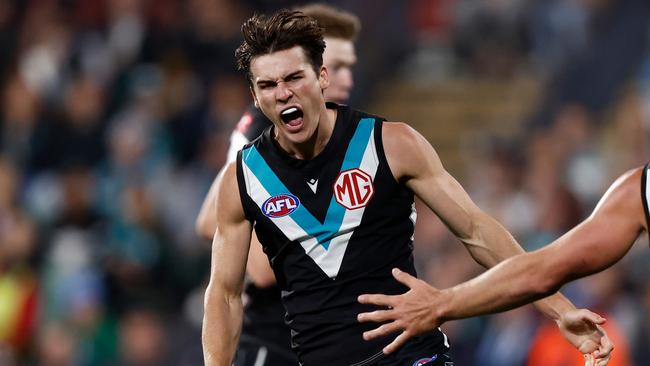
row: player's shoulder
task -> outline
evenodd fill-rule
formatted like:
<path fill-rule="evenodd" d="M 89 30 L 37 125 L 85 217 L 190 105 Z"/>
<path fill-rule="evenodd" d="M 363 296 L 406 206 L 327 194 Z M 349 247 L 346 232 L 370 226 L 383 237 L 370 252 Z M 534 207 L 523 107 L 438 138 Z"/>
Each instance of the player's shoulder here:
<path fill-rule="evenodd" d="M 395 178 L 399 181 L 405 177 L 415 177 L 430 171 L 429 168 L 437 169 L 440 165 L 439 159 L 437 154 L 429 142 L 416 130 L 405 122 L 384 122 L 382 130 L 382 144 L 386 158 Z"/>
<path fill-rule="evenodd" d="M 394 151 L 399 154 L 412 154 L 416 155 L 420 152 L 431 148 L 426 139 L 415 129 L 406 123 L 404 122 L 384 122 L 382 128 L 382 134 L 383 144 L 387 151 Z"/>
<path fill-rule="evenodd" d="M 623 212 L 635 212 L 640 211 L 642 206 L 641 201 L 645 194 L 642 194 L 644 184 L 643 179 L 645 167 L 637 167 L 626 172 L 619 176 L 609 188 L 600 201 L 598 206 L 608 210 L 613 210 Z"/>
<path fill-rule="evenodd" d="M 412 139 L 419 138 L 420 134 L 411 126 L 404 122 L 399 122 L 387 121 L 383 123 L 383 129 L 385 133 L 389 138 L 404 139 Z"/>
<path fill-rule="evenodd" d="M 217 212 L 218 222 L 221 221 L 225 222 L 233 220 L 241 221 L 244 219 L 245 215 L 241 198 L 238 179 L 238 172 L 237 163 L 233 161 L 226 164 L 222 171 L 222 177 L 220 181 L 217 196 Z"/>
<path fill-rule="evenodd" d="M 648 183 L 643 181 L 647 179 L 647 173 L 648 165 L 644 165 L 627 171 L 618 177 L 612 185 L 612 190 L 620 193 L 626 195 L 631 195 L 639 192 L 643 185 Z"/>

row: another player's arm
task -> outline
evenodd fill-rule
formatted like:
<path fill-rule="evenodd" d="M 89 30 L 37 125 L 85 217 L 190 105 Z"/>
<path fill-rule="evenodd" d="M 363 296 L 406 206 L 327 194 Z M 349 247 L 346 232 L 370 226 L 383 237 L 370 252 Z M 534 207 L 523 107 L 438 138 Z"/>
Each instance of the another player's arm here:
<path fill-rule="evenodd" d="M 217 226 L 217 193 L 219 185 L 223 175 L 224 169 L 221 169 L 215 178 L 203 202 L 195 223 L 195 229 L 198 235 L 207 240 L 212 240 Z M 267 287 L 276 283 L 275 277 L 255 233 L 253 233 L 251 243 L 247 266 L 247 273 L 251 281 L 258 287 Z M 238 150 L 249 141 L 247 137 L 236 129 L 231 135 L 229 148 L 227 158 L 228 163 L 235 161 Z"/>
<path fill-rule="evenodd" d="M 206 290 L 204 304 L 205 310 L 202 331 L 202 338 L 204 357 L 206 365 L 227 366 L 232 363 L 241 329 L 243 312 L 241 296 L 252 229 L 252 225 L 245 217 L 240 197 L 232 192 L 238 192 L 235 163 L 231 163 L 225 170 L 217 191 L 217 225 L 212 246 L 212 259 L 210 280 Z"/>
<path fill-rule="evenodd" d="M 405 184 L 436 213 L 465 246 L 475 261 L 487 268 L 492 267 L 505 259 L 524 252 L 509 232 L 497 221 L 477 207 L 462 187 L 444 168 L 436 152 L 426 139 L 416 131 L 404 124 L 387 125 L 392 131 L 386 149 L 389 162 L 396 170 L 394 174 L 404 180 Z M 548 299 L 536 304 L 541 311 L 555 320 L 559 320 L 562 313 L 576 309 L 563 295 L 557 294 Z M 412 142 L 399 144 L 399 140 Z"/>
<path fill-rule="evenodd" d="M 480 210 L 456 180 L 445 170 L 432 146 L 417 132 L 405 124 L 393 123 L 385 123 L 383 129 L 383 144 L 388 162 L 393 174 L 397 180 L 404 183 L 438 215 L 445 224 L 463 243 L 476 261 L 486 267 L 491 267 L 505 259 L 524 252 L 511 235 L 495 220 Z M 363 335 L 368 339 L 387 334 L 403 328 L 403 333 L 390 345 L 386 347 L 385 352 L 392 352 L 407 339 L 414 335 L 427 331 L 440 324 L 431 302 L 437 290 L 403 272 L 396 272 L 396 278 L 418 292 L 418 296 L 409 293 L 397 296 L 373 295 L 360 297 L 361 302 L 392 306 L 395 310 L 381 311 L 360 315 L 360 321 L 378 321 L 395 320 Z M 575 311 L 575 307 L 559 293 L 542 300 L 538 306 L 546 315 L 558 321 L 565 315 Z M 571 341 L 577 348 L 588 336 L 590 341 L 597 336 L 593 327 L 590 332 Z M 401 302 L 403 311 L 398 311 L 396 301 Z"/>
<path fill-rule="evenodd" d="M 225 166 L 218 173 L 213 181 L 201 207 L 195 223 L 195 232 L 201 237 L 207 240 L 212 240 L 217 226 L 217 191 L 224 172 Z M 235 161 L 238 151 L 250 141 L 247 136 L 238 130 L 234 130 L 230 137 L 230 144 L 227 153 L 226 166 L 230 163 Z"/>
<path fill-rule="evenodd" d="M 205 198 L 204 199 L 195 223 L 195 230 L 199 237 L 208 240 L 212 240 L 217 226 L 217 215 L 216 208 L 217 192 L 223 173 L 223 169 L 221 169 L 213 181 Z"/>
<path fill-rule="evenodd" d="M 612 185 L 602 198 L 590 217 L 551 244 L 539 250 L 511 258 L 472 280 L 440 292 L 438 311 L 442 319 L 448 320 L 507 310 L 543 297 L 556 291 L 565 283 L 604 270 L 617 262 L 626 254 L 646 225 L 641 199 L 640 188 L 641 168 L 626 173 Z"/>

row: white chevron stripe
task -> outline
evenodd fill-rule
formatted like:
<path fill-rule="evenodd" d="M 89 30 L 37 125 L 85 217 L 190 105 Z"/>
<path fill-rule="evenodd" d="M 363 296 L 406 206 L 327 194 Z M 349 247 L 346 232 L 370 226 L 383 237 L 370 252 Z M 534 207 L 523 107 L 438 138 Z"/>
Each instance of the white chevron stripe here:
<path fill-rule="evenodd" d="M 270 219 L 290 241 L 298 241 L 306 253 L 328 277 L 335 279 L 339 272 L 349 241 L 355 230 L 359 225 L 362 219 L 365 207 L 353 210 L 346 210 L 340 229 L 333 237 L 327 250 L 314 237 L 310 235 L 288 215 Z M 271 196 L 259 180 L 243 160 L 242 164 L 247 192 L 260 209 L 265 201 Z M 374 130 L 373 128 L 359 168 L 369 175 L 374 179 L 379 163 L 374 138 Z"/>
<path fill-rule="evenodd" d="M 320 266 L 329 268 L 331 272 L 338 274 L 350 238 L 361 222 L 366 207 L 353 210 L 346 210 L 341 226 L 337 234 L 331 241 L 329 251 L 336 251 L 336 256 L 324 257 Z M 374 180 L 379 162 L 376 151 L 374 136 L 374 127 L 369 138 L 369 142 L 366 147 L 359 168 L 370 176 Z"/>
<path fill-rule="evenodd" d="M 290 215 L 274 218 L 270 218 L 273 223 L 278 227 L 289 240 L 302 242 L 311 239 L 316 240 L 307 233 L 292 219 Z M 265 201 L 271 196 L 248 166 L 242 161 L 243 170 L 249 196 L 253 199 L 260 209 Z"/>

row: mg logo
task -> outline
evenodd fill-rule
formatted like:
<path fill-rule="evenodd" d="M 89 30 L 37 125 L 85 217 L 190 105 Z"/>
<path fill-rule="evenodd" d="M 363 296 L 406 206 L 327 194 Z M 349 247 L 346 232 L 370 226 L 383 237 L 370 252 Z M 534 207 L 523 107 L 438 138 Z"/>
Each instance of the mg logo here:
<path fill-rule="evenodd" d="M 354 168 L 340 173 L 334 185 L 334 194 L 337 202 L 349 210 L 365 207 L 374 194 L 374 187 L 372 183 L 372 179 L 368 174 L 357 168 Z"/>

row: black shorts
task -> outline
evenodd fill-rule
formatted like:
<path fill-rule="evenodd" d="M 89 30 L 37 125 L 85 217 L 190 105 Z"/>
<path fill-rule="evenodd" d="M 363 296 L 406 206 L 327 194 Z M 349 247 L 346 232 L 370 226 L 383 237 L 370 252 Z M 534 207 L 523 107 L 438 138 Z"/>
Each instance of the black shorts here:
<path fill-rule="evenodd" d="M 297 358 L 288 346 L 284 348 L 274 344 L 264 342 L 251 337 L 241 335 L 233 366 L 291 366 L 298 365 Z"/>
<path fill-rule="evenodd" d="M 429 337 L 424 336 L 422 337 L 415 337 L 410 340 L 402 347 L 394 353 L 382 358 L 375 363 L 374 366 L 454 366 L 454 363 L 448 352 L 449 348 L 445 345 L 432 346 Z"/>
<path fill-rule="evenodd" d="M 411 359 L 400 361 L 403 363 L 393 363 L 395 362 L 387 363 L 380 362 L 376 365 L 381 366 L 388 365 L 421 366 L 454 366 L 454 362 L 448 353 L 439 353 L 429 357 L 425 357 L 417 359 L 411 358 Z"/>

